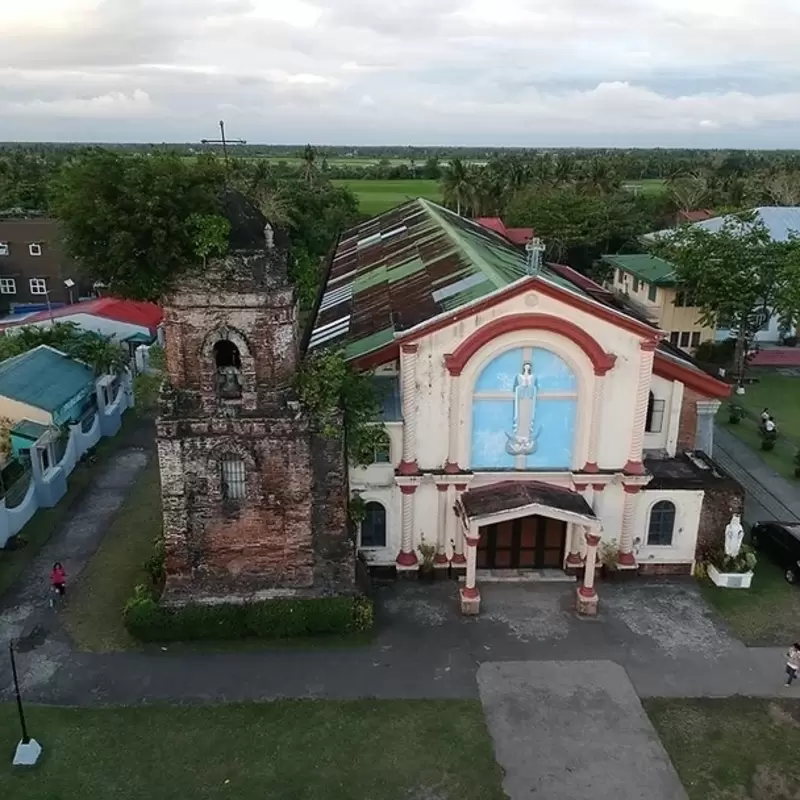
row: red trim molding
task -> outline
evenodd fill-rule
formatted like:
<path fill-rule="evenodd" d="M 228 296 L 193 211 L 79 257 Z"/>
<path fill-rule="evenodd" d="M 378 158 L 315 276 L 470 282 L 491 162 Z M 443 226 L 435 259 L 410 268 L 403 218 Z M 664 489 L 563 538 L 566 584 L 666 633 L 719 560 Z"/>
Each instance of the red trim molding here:
<path fill-rule="evenodd" d="M 636 494 L 643 490 L 644 486 L 637 484 L 632 485 L 628 484 L 624 484 L 623 487 L 624 492 L 628 494 Z"/>
<path fill-rule="evenodd" d="M 628 460 L 623 468 L 623 472 L 628 475 L 642 475 L 646 472 L 643 464 L 641 461 L 636 461 Z"/>
<path fill-rule="evenodd" d="M 465 537 L 465 539 L 467 546 L 473 547 L 477 547 L 480 541 L 480 538 L 478 537 L 475 538 Z"/>
<path fill-rule="evenodd" d="M 703 372 L 680 364 L 662 355 L 656 350 L 653 367 L 653 373 L 668 380 L 679 381 L 705 397 L 712 398 L 725 398 L 731 395 L 731 386 Z"/>
<path fill-rule="evenodd" d="M 396 562 L 399 566 L 408 567 L 412 567 L 418 564 L 416 554 L 413 552 L 405 552 L 401 551 L 396 558 Z"/>
<path fill-rule="evenodd" d="M 437 553 L 434 558 L 434 565 L 448 565 L 449 561 L 445 553 Z"/>
<path fill-rule="evenodd" d="M 438 483 L 436 484 L 438 492 L 446 492 L 449 488 L 450 483 Z"/>
<path fill-rule="evenodd" d="M 636 560 L 634 554 L 631 552 L 620 552 L 617 561 L 620 566 L 631 567 L 636 566 Z"/>
<path fill-rule="evenodd" d="M 463 471 L 458 464 L 447 461 L 444 470 L 446 474 L 458 474 Z"/>
<path fill-rule="evenodd" d="M 454 553 L 451 563 L 455 565 L 461 565 L 466 564 L 466 557 L 462 554 Z"/>
<path fill-rule="evenodd" d="M 402 494 L 405 495 L 413 495 L 417 488 L 416 484 L 403 484 L 399 487 Z"/>
<path fill-rule="evenodd" d="M 401 461 L 397 469 L 397 474 L 404 476 L 412 476 L 420 474 L 418 463 L 415 461 L 410 462 L 406 461 Z"/>
<path fill-rule="evenodd" d="M 606 485 L 605 483 L 593 483 L 592 486 L 593 490 L 597 492 L 601 492 L 605 489 Z"/>
<path fill-rule="evenodd" d="M 660 342 L 660 338 L 653 338 L 649 339 L 645 339 L 641 340 L 640 344 L 640 348 L 642 351 L 651 352 L 656 350 Z"/>
<path fill-rule="evenodd" d="M 455 490 L 460 492 L 464 492 L 467 488 L 467 484 L 455 484 Z"/>
<path fill-rule="evenodd" d="M 459 376 L 470 359 L 481 347 L 499 336 L 507 333 L 528 330 L 545 330 L 563 336 L 578 345 L 591 361 L 596 375 L 604 375 L 614 366 L 616 356 L 605 351 L 593 337 L 582 328 L 564 318 L 542 313 L 519 313 L 500 317 L 479 328 L 460 344 L 454 353 L 445 356 L 446 367 L 452 376 Z"/>
<path fill-rule="evenodd" d="M 589 484 L 585 483 L 574 483 L 574 491 L 579 492 L 579 493 L 587 490 Z"/>
<path fill-rule="evenodd" d="M 594 474 L 599 472 L 599 468 L 597 462 L 586 462 L 583 469 L 583 473 L 590 473 Z"/>
<path fill-rule="evenodd" d="M 462 596 L 466 599 L 475 599 L 479 597 L 479 590 L 475 587 L 465 587 L 461 590 Z"/>
<path fill-rule="evenodd" d="M 419 347 L 418 343 L 414 342 L 405 342 L 401 344 L 401 352 L 411 354 L 417 352 Z"/>
<path fill-rule="evenodd" d="M 596 591 L 593 587 L 589 587 L 581 586 L 578 590 L 578 594 L 583 598 L 590 600 L 596 599 L 597 597 Z"/>
<path fill-rule="evenodd" d="M 569 552 L 566 559 L 566 564 L 572 566 L 580 566 L 583 562 L 582 555 L 578 552 Z"/>
<path fill-rule="evenodd" d="M 589 547 L 596 547 L 600 544 L 601 538 L 599 535 L 587 533 L 585 535 L 585 541 Z"/>

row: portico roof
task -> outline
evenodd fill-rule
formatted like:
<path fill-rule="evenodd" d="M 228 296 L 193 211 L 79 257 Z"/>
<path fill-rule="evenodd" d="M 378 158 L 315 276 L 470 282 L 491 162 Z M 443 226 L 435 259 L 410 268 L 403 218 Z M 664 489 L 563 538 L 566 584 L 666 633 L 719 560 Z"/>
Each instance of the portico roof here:
<path fill-rule="evenodd" d="M 465 522 L 480 525 L 488 524 L 501 518 L 512 518 L 536 514 L 548 516 L 570 522 L 578 522 L 596 528 L 600 523 L 587 501 L 576 491 L 539 481 L 510 480 L 466 490 L 459 499 Z"/>

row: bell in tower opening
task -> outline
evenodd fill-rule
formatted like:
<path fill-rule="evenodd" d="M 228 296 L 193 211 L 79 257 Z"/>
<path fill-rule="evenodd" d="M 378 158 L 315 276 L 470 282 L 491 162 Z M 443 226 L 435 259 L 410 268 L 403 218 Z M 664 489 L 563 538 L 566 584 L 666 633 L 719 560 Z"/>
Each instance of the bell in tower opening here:
<path fill-rule="evenodd" d="M 321 437 L 308 415 L 299 412 L 292 385 L 298 362 L 299 343 L 297 302 L 287 276 L 288 243 L 280 230 L 272 228 L 256 208 L 239 193 L 229 192 L 224 199 L 225 213 L 231 225 L 228 254 L 209 261 L 202 273 L 191 275 L 163 302 L 167 378 L 158 425 L 158 445 L 164 520 L 166 583 L 162 603 L 256 601 L 276 596 L 319 596 L 355 593 L 355 551 L 346 526 L 347 477 L 342 441 Z"/>

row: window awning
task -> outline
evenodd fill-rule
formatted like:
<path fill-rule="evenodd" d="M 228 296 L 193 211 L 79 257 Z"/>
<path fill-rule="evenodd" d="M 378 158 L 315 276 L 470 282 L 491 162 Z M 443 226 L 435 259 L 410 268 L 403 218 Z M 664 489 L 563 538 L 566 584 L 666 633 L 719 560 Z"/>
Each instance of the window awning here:
<path fill-rule="evenodd" d="M 468 490 L 462 494 L 457 504 L 457 508 L 466 526 L 482 526 L 525 516 L 538 515 L 584 525 L 599 530 L 602 526 L 591 507 L 579 492 L 538 481 L 509 480 Z"/>

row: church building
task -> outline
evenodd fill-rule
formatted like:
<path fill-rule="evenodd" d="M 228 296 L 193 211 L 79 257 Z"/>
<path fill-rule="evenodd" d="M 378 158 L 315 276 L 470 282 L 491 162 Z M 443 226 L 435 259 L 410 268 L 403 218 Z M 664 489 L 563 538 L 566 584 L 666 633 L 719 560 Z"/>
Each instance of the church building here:
<path fill-rule="evenodd" d="M 577 605 L 588 614 L 596 608 L 595 570 L 602 542 L 623 574 L 690 574 L 698 543 L 720 535 L 741 490 L 712 460 L 714 416 L 730 387 L 705 373 L 684 353 L 663 340 L 664 333 L 597 284 L 565 266 L 545 263 L 536 239 L 523 250 L 500 235 L 424 199 L 416 199 L 343 233 L 325 276 L 306 348 L 340 347 L 356 368 L 374 371 L 390 441 L 388 451 L 376 452 L 373 465 L 349 469 L 350 489 L 364 499 L 366 516 L 359 526 L 358 547 L 372 565 L 418 570 L 421 543 L 435 546 L 435 567 L 464 575 L 460 591 L 464 613 L 478 613 L 482 571 L 552 569 L 581 574 Z"/>

